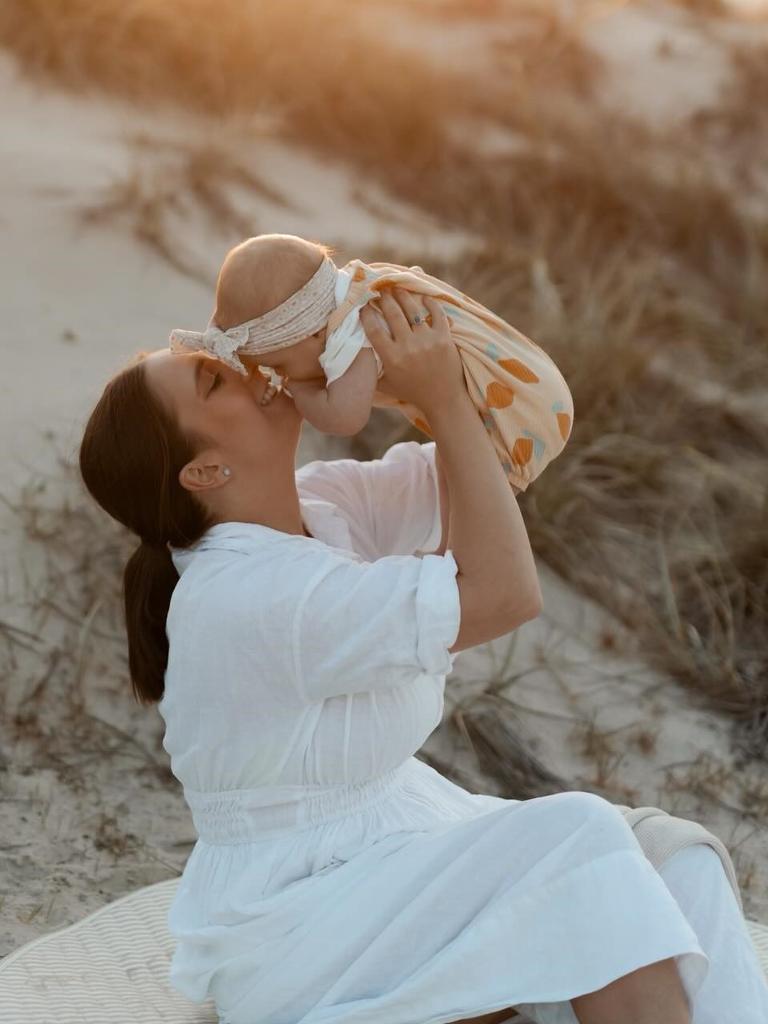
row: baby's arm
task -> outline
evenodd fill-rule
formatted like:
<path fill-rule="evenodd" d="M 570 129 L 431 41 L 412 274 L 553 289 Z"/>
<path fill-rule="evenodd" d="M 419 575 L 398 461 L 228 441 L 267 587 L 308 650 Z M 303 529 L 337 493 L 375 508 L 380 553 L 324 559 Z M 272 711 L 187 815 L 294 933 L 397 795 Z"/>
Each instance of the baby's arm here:
<path fill-rule="evenodd" d="M 368 422 L 378 377 L 378 368 L 374 351 L 370 348 L 362 348 L 343 375 L 325 387 L 321 380 L 311 381 L 295 381 L 289 378 L 286 385 L 302 415 L 314 426 L 325 433 L 342 436 L 350 436 L 360 431 Z"/>

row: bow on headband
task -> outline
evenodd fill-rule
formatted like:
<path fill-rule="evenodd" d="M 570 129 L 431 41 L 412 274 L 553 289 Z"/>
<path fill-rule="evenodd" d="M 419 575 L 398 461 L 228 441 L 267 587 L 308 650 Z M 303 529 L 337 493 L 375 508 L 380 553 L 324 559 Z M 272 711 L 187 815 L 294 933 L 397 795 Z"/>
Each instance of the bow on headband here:
<path fill-rule="evenodd" d="M 210 322 L 204 332 L 175 329 L 170 334 L 169 343 L 171 352 L 194 351 L 206 351 L 232 368 L 242 375 L 247 375 L 248 371 L 235 352 L 249 341 L 248 324 L 242 324 L 224 331 Z"/>

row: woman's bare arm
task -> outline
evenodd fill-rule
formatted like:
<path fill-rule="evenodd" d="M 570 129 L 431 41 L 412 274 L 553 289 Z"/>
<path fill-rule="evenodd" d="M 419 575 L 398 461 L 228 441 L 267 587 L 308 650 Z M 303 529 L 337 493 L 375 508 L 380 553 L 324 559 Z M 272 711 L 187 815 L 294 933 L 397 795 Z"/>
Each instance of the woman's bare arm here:
<path fill-rule="evenodd" d="M 435 326 L 412 328 L 410 321 L 418 308 L 408 293 L 396 289 L 394 296 L 384 293 L 379 300 L 391 332 L 390 338 L 368 317 L 363 324 L 383 363 L 390 385 L 423 410 L 440 456 L 447 485 L 449 510 L 447 543 L 458 565 L 457 581 L 461 607 L 460 627 L 452 653 L 506 634 L 539 614 L 542 604 L 536 567 L 520 509 L 485 427 L 466 390 L 461 363 L 440 304 L 425 297 Z"/>
<path fill-rule="evenodd" d="M 451 549 L 459 567 L 458 579 L 461 605 L 461 623 L 457 639 L 451 650 L 455 652 L 508 633 L 539 614 L 542 604 L 537 572 L 525 526 L 519 507 L 485 428 L 465 389 L 448 408 L 433 408 L 428 415 L 431 432 L 441 453 L 450 499 L 450 517 L 447 546 Z"/>
<path fill-rule="evenodd" d="M 447 551 L 450 515 L 450 499 L 447 481 L 439 450 L 435 448 L 435 465 L 437 473 L 439 488 L 439 504 L 442 530 L 440 543 L 438 547 L 433 553 L 441 555 Z M 520 493 L 520 488 L 511 485 L 516 496 Z"/>

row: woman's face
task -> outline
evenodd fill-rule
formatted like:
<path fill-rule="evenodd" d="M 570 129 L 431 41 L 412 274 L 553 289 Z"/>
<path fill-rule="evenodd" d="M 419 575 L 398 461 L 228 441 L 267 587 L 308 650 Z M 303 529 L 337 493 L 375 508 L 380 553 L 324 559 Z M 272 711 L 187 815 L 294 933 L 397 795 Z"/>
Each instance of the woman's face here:
<path fill-rule="evenodd" d="M 228 466 L 232 474 L 243 476 L 271 476 L 282 469 L 293 472 L 295 454 L 300 435 L 302 418 L 291 398 L 280 391 L 265 405 L 260 404 L 270 381 L 255 367 L 246 378 L 204 352 L 172 353 L 167 347 L 153 352 L 143 361 L 149 386 L 174 418 L 183 433 L 195 433 L 209 440 L 195 460 L 213 467 Z"/>

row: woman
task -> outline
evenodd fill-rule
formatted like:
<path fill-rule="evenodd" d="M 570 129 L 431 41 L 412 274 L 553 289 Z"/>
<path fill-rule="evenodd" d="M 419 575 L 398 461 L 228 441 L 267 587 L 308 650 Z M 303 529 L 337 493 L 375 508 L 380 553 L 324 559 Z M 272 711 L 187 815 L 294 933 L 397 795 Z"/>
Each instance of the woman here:
<path fill-rule="evenodd" d="M 463 384 L 460 361 L 440 305 L 425 297 L 433 326 L 413 320 L 418 308 L 406 292 L 381 298 L 390 336 L 362 314 L 392 389 L 427 412 L 435 442 L 395 444 L 381 460 L 318 462 L 293 470 L 302 419 L 284 391 L 266 402 L 267 380 L 255 371 L 246 379 L 204 354 L 154 351 L 112 378 L 89 420 L 81 448 L 81 473 L 95 500 L 142 539 L 124 572 L 130 667 L 138 699 L 159 702 L 173 772 L 182 783 L 199 837 L 186 865 L 167 919 L 177 942 L 169 980 L 196 1003 L 212 995 L 224 1024 L 406 1024 L 538 1022 L 709 1024 L 724 1007 L 742 1024 L 764 1021 L 759 969 L 717 857 L 701 847 L 671 857 L 663 874 L 652 868 L 619 811 L 596 795 L 576 792 L 523 801 L 467 793 L 413 756 L 441 719 L 444 683 L 457 651 L 507 633 L 537 615 L 542 605 L 533 557 L 516 500 Z"/>

